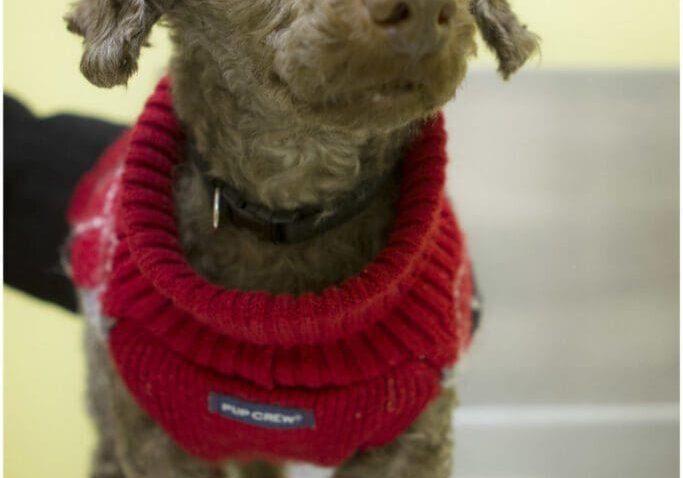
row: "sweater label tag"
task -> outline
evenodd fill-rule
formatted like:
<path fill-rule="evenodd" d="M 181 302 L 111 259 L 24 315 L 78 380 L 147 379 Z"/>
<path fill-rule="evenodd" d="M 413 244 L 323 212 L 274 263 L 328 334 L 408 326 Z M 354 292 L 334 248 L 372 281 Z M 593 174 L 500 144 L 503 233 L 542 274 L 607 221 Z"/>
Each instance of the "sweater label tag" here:
<path fill-rule="evenodd" d="M 284 407 L 268 404 L 253 403 L 232 397 L 212 392 L 209 395 L 209 411 L 230 419 L 244 423 L 264 428 L 279 429 L 292 429 L 315 428 L 314 414 L 312 410 Z"/>

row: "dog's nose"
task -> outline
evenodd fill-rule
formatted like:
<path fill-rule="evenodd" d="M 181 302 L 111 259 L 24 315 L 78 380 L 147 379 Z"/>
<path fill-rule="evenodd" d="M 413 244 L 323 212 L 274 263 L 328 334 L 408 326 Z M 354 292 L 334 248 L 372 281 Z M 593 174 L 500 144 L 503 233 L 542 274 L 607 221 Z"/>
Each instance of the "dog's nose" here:
<path fill-rule="evenodd" d="M 455 12 L 456 6 L 454 0 L 363 0 L 368 10 L 370 17 L 376 26 L 383 29 L 391 38 L 392 45 L 396 51 L 418 58 L 435 51 L 443 45 L 443 38 Z"/>

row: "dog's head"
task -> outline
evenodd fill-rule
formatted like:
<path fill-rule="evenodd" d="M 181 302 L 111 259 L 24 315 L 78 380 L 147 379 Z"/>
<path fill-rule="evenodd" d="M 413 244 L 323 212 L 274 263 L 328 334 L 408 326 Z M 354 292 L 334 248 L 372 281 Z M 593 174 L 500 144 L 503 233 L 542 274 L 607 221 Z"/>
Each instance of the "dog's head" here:
<path fill-rule="evenodd" d="M 474 35 L 477 25 L 487 45 L 497 54 L 500 74 L 507 79 L 538 49 L 538 38 L 521 24 L 506 0 L 80 0 L 67 16 L 69 29 L 83 36 L 85 49 L 81 63 L 81 71 L 93 84 L 108 87 L 125 83 L 136 70 L 139 53 L 153 25 L 164 15 L 174 33 L 174 40 L 181 50 L 178 55 L 199 51 L 221 72 L 221 80 L 235 88 L 243 87 L 266 92 L 270 99 L 301 114 L 312 115 L 321 122 L 365 124 L 393 127 L 430 114 L 453 96 L 465 73 L 467 59 L 475 53 Z"/>

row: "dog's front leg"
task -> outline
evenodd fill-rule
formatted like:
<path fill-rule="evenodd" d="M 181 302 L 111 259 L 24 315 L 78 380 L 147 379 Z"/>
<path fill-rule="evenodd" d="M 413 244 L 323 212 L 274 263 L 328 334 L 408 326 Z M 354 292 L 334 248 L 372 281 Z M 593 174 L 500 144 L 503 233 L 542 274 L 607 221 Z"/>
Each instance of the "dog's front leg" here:
<path fill-rule="evenodd" d="M 89 374 L 89 398 L 99 437 L 99 443 L 95 453 L 90 478 L 230 478 L 216 467 L 191 456 L 178 447 L 168 436 L 136 403 L 117 374 L 104 342 L 90 325 L 86 337 Z"/>
<path fill-rule="evenodd" d="M 391 443 L 381 448 L 358 454 L 341 466 L 334 475 L 334 478 L 447 478 L 451 475 L 453 464 L 452 412 L 456 404 L 456 394 L 452 389 L 446 389 L 441 394 L 404 433 Z"/>
<path fill-rule="evenodd" d="M 112 412 L 111 393 L 111 368 L 108 364 L 109 360 L 105 344 L 102 340 L 99 328 L 88 321 L 86 328 L 85 339 L 85 345 L 87 364 L 87 394 L 89 410 L 94 422 L 98 439 L 91 466 L 89 478 L 125 478 L 115 451 L 115 443 Z"/>
<path fill-rule="evenodd" d="M 220 469 L 189 455 L 170 439 L 166 432 L 149 417 L 136 403 L 119 377 L 115 376 L 113 381 L 112 398 L 113 406 L 115 445 L 118 458 L 126 478 L 227 478 Z"/>

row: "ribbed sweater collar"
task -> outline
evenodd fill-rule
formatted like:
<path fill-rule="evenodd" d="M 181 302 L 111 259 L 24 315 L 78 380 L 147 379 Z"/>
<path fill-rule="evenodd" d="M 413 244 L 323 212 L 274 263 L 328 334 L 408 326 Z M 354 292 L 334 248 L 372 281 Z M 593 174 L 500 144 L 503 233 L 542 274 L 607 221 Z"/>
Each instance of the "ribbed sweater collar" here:
<path fill-rule="evenodd" d="M 173 111 L 169 81 L 164 78 L 149 99 L 133 130 L 123 173 L 120 217 L 130 253 L 140 272 L 154 287 L 159 294 L 171 300 L 175 306 L 218 333 L 246 343 L 279 346 L 290 346 L 328 342 L 356 333 L 386 316 L 417 279 L 434 247 L 462 253 L 452 242 L 456 239 L 443 233 L 442 220 L 446 157 L 446 135 L 441 114 L 427 123 L 403 160 L 400 193 L 396 206 L 397 214 L 385 247 L 361 273 L 318 293 L 309 293 L 298 296 L 226 289 L 211 283 L 196 273 L 185 259 L 180 242 L 172 192 L 175 166 L 184 160 L 184 133 Z M 464 258 L 454 257 L 456 264 Z"/>

